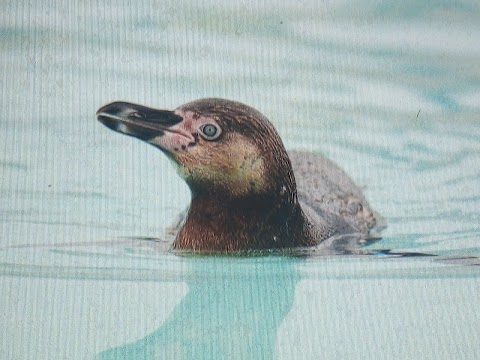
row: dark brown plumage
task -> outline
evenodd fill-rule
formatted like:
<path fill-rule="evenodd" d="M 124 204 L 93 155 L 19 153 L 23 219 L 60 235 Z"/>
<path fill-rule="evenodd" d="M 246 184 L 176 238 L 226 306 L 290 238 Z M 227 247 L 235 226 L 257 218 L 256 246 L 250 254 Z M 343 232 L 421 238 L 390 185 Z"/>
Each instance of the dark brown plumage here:
<path fill-rule="evenodd" d="M 258 111 L 241 103 L 220 99 L 201 99 L 181 106 L 173 112 L 153 109 L 124 102 L 115 102 L 102 107 L 97 113 L 98 120 L 115 131 L 139 138 L 161 149 L 177 166 L 178 172 L 191 188 L 192 201 L 184 222 L 179 224 L 173 248 L 182 250 L 227 252 L 258 249 L 269 249 L 314 246 L 335 235 L 354 235 L 360 238 L 367 238 L 370 231 L 378 225 L 380 218 L 369 207 L 360 190 L 342 170 L 326 159 L 318 155 L 294 152 L 288 155 L 278 134 L 271 123 Z"/>

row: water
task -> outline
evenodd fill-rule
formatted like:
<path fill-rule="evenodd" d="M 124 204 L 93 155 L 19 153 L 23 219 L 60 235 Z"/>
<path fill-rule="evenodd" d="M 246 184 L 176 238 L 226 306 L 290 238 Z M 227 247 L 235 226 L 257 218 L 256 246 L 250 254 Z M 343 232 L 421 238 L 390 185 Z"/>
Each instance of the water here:
<path fill-rule="evenodd" d="M 478 359 L 480 220 L 480 8 L 476 2 L 361 2 L 281 2 L 237 2 L 232 4 L 175 2 L 29 2 L 18 1 L 0 4 L 0 79 L 2 86 L 0 122 L 0 352 L 5 359 L 151 359 L 155 358 L 214 359 L 371 358 Z M 164 252 L 165 245 L 148 238 L 164 238 L 164 230 L 189 203 L 189 192 L 162 153 L 139 141 L 115 134 L 95 121 L 95 109 L 112 100 L 126 100 L 170 109 L 190 100 L 214 95 L 242 101 L 260 110 L 275 124 L 288 148 L 321 152 L 337 162 L 362 186 L 372 206 L 386 218 L 388 225 L 382 240 L 364 249 L 376 255 L 315 256 L 308 258 L 273 256 L 239 258 L 178 256 Z M 418 253 L 436 256 L 398 257 L 391 253 Z"/>

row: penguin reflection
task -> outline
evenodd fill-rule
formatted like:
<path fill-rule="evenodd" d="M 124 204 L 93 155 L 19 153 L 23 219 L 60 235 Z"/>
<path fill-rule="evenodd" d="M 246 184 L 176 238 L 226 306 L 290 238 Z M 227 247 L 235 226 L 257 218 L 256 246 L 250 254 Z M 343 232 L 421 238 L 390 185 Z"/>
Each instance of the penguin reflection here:
<path fill-rule="evenodd" d="M 292 307 L 296 283 L 300 280 L 295 266 L 299 259 L 282 257 L 236 259 L 228 258 L 191 259 L 186 280 L 190 290 L 160 328 L 139 341 L 106 351 L 98 355 L 98 359 L 222 359 L 274 359 L 278 328 Z"/>

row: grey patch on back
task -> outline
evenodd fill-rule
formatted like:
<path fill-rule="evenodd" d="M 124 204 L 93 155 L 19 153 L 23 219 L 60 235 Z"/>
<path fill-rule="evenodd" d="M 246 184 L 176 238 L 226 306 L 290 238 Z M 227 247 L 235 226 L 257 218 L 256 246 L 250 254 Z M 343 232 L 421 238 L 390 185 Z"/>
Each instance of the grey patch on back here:
<path fill-rule="evenodd" d="M 384 219 L 371 209 L 361 190 L 342 169 L 326 158 L 318 154 L 306 152 L 290 151 L 289 155 L 296 181 L 298 196 L 302 208 L 309 219 L 319 229 L 323 239 L 334 235 L 359 233 L 365 235 L 372 231 L 379 231 L 385 226 Z"/>

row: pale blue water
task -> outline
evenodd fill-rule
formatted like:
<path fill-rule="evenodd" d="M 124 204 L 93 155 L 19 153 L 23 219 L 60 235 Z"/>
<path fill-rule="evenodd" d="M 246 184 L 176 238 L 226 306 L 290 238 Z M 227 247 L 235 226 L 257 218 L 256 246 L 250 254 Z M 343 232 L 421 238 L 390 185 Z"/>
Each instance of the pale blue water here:
<path fill-rule="evenodd" d="M 214 2 L 104 2 L 19 1 L 0 4 L 0 292 L 0 352 L 2 359 L 400 359 L 479 359 L 478 325 L 480 321 L 480 43 L 480 7 L 476 1 L 383 2 L 236 2 L 227 5 Z M 173 108 L 187 101 L 208 96 L 226 97 L 253 105 L 274 122 L 288 149 L 306 149 L 325 154 L 339 164 L 363 187 L 371 205 L 388 220 L 383 239 L 366 249 L 378 255 L 318 256 L 301 259 L 277 256 L 244 258 L 182 257 L 164 252 L 164 245 L 147 238 L 162 238 L 164 230 L 189 203 L 189 192 L 165 157 L 151 146 L 109 131 L 94 119 L 97 107 L 114 100 L 126 100 L 161 108 Z M 381 255 L 384 248 L 397 253 L 422 253 L 436 256 L 401 257 Z"/>

